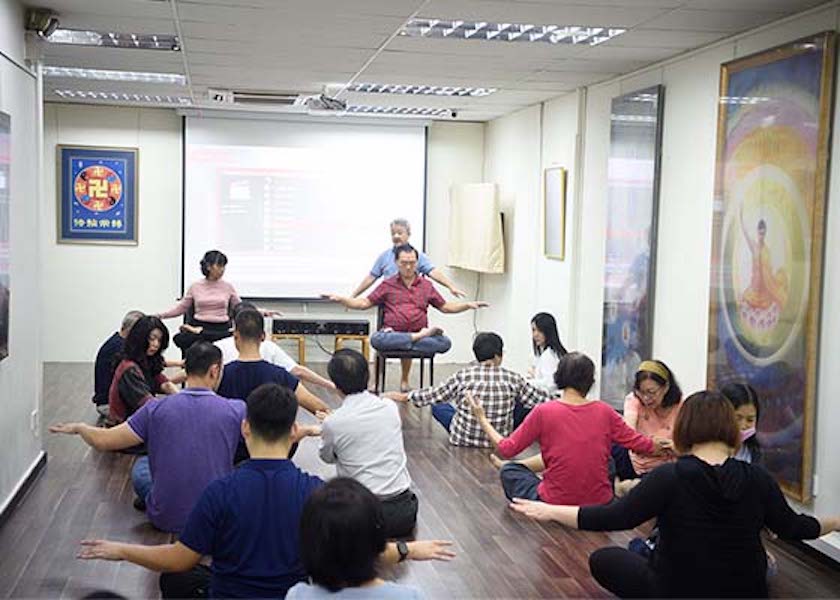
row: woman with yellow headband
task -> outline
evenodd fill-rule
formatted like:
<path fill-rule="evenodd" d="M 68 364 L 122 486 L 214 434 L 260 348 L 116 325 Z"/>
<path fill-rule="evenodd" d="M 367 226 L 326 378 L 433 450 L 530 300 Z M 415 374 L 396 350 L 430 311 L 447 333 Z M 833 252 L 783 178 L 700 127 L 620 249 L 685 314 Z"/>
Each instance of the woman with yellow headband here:
<path fill-rule="evenodd" d="M 636 373 L 633 390 L 624 400 L 624 420 L 631 427 L 640 433 L 665 440 L 672 441 L 672 433 L 682 400 L 682 392 L 670 369 L 664 362 L 656 360 L 646 360 L 641 363 Z M 657 455 L 641 455 L 618 446 L 613 448 L 613 455 L 616 465 L 616 474 L 620 480 L 635 480 L 662 464 L 673 461 L 676 457 L 669 443 L 659 447 L 663 452 Z"/>

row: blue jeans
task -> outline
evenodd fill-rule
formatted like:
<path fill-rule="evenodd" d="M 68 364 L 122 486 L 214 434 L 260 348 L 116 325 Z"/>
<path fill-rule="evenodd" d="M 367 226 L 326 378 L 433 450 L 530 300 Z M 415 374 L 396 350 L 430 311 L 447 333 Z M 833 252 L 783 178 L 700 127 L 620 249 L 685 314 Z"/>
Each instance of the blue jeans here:
<path fill-rule="evenodd" d="M 393 350 L 415 351 L 428 354 L 446 353 L 451 347 L 451 340 L 445 336 L 427 336 L 415 342 L 412 342 L 410 333 L 389 331 L 377 331 L 371 336 L 370 341 L 372 347 L 378 350 L 384 351 Z"/>
<path fill-rule="evenodd" d="M 152 487 L 152 477 L 151 475 L 148 456 L 142 456 L 137 458 L 132 468 L 131 477 L 133 486 L 136 494 L 139 499 L 145 502 Z"/>
<path fill-rule="evenodd" d="M 455 407 L 450 403 L 440 403 L 432 405 L 432 416 L 449 432 L 451 427 L 451 423 L 456 411 Z"/>
<path fill-rule="evenodd" d="M 500 471 L 500 478 L 506 497 L 510 500 L 516 497 L 526 499 L 540 501 L 537 491 L 538 486 L 542 480 L 533 472 L 522 464 L 511 462 L 505 464 Z"/>

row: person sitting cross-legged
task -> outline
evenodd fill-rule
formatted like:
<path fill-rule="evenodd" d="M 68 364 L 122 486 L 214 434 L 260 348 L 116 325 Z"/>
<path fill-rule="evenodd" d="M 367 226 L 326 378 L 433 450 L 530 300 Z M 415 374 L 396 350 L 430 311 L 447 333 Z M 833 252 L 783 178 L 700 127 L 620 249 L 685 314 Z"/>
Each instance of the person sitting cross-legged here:
<path fill-rule="evenodd" d="M 507 498 L 539 499 L 552 504 L 603 504 L 612 501 L 613 493 L 608 471 L 611 446 L 614 442 L 646 454 L 654 454 L 664 441 L 660 439 L 654 440 L 631 429 L 612 407 L 603 402 L 585 398 L 594 383 L 594 364 L 585 354 L 571 351 L 560 359 L 555 376 L 556 385 L 562 392 L 562 397 L 536 406 L 510 436 L 501 435 L 490 422 L 488 412 L 480 395 L 467 393 L 468 402 L 479 424 L 502 457 L 511 459 L 537 441 L 543 457 L 530 459 L 546 467 L 543 479 L 539 478 L 528 463 L 509 462 L 502 467 L 499 475 Z"/>
<path fill-rule="evenodd" d="M 384 518 L 381 502 L 370 490 L 354 479 L 339 477 L 326 483 L 309 497 L 304 507 L 301 519 L 301 554 L 304 566 L 313 584 L 299 583 L 288 591 L 287 600 L 310 600 L 372 598 L 387 600 L 419 600 L 425 596 L 415 587 L 385 581 L 377 576 L 379 557 L 386 548 L 386 535 L 381 524 Z"/>
<path fill-rule="evenodd" d="M 513 430 L 515 407 L 517 402 L 529 409 L 548 400 L 550 396 L 546 390 L 536 386 L 521 375 L 501 366 L 503 355 L 503 340 L 497 333 L 483 332 L 477 335 L 473 343 L 473 351 L 478 363 L 460 370 L 436 387 L 417 390 L 408 393 L 390 392 L 383 395 L 395 401 L 409 401 L 418 407 L 432 404 L 432 415 L 448 430 L 450 443 L 458 446 L 491 447 L 491 442 L 472 413 L 470 406 L 465 399 L 466 394 L 471 392 L 482 399 L 486 408 L 486 416 L 496 430 L 508 434 Z"/>
<path fill-rule="evenodd" d="M 270 363 L 283 368 L 303 382 L 321 386 L 331 391 L 335 391 L 335 387 L 332 382 L 304 366 L 298 364 L 277 344 L 264 338 L 259 347 L 259 352 L 262 359 Z M 239 354 L 234 337 L 230 336 L 213 342 L 222 352 L 224 366 L 238 359 Z M 239 313 L 246 310 L 262 311 L 252 303 L 243 301 L 236 305 L 232 310 L 234 322 Z"/>
<path fill-rule="evenodd" d="M 117 365 L 117 357 L 123 353 L 125 340 L 133 326 L 144 314 L 137 310 L 131 310 L 124 315 L 119 331 L 113 333 L 102 345 L 98 350 L 95 358 L 94 375 L 94 393 L 92 400 L 100 416 L 107 418 L 109 414 L 109 391 Z"/>
<path fill-rule="evenodd" d="M 233 471 L 234 454 L 240 437 L 240 424 L 245 415 L 245 404 L 241 401 L 229 401 L 215 394 L 221 370 L 221 352 L 208 342 L 198 342 L 188 349 L 186 356 L 186 387 L 179 393 L 159 399 L 150 399 L 123 424 L 109 429 L 93 427 L 83 423 L 56 424 L 48 428 L 52 433 L 79 434 L 87 444 L 101 451 L 123 449 L 145 442 L 149 455 L 137 459 L 132 470 L 132 481 L 137 497 L 137 508 L 145 507 L 148 518 L 159 530 L 178 533 L 183 527 L 194 504 L 208 483 Z"/>
<path fill-rule="evenodd" d="M 381 351 L 396 350 L 412 350 L 429 354 L 446 353 L 451 346 L 451 341 L 443 335 L 443 329 L 428 326 L 427 310 L 430 305 L 444 313 L 459 313 L 488 306 L 484 301 L 459 302 L 446 301 L 427 278 L 417 273 L 418 251 L 408 243 L 394 248 L 399 274 L 387 278 L 365 298 L 347 297 L 326 293 L 324 297 L 352 309 L 364 310 L 376 305 L 383 306 L 383 327 L 372 335 L 370 341 L 374 348 Z M 403 359 L 400 389 L 408 392 L 411 359 Z"/>
<path fill-rule="evenodd" d="M 210 597 L 215 598 L 283 598 L 291 586 L 308 578 L 301 560 L 299 526 L 305 500 L 324 483 L 321 479 L 303 472 L 288 459 L 289 448 L 305 433 L 296 423 L 297 401 L 291 390 L 275 384 L 266 384 L 256 389 L 247 399 L 247 415 L 241 426 L 251 458 L 232 473 L 209 484 L 195 505 L 178 540 L 169 544 L 148 546 L 103 540 L 82 540 L 78 558 L 86 559 L 125 560 L 162 573 L 160 587 L 164 598 Z M 385 562 L 396 563 L 402 555 L 419 560 L 451 558 L 448 541 L 410 542 L 400 551 L 395 544 L 389 544 L 382 556 Z M 212 564 L 209 568 L 198 565 L 204 555 L 212 557 Z"/>
<path fill-rule="evenodd" d="M 345 349 L 335 352 L 328 365 L 328 372 L 342 399 L 341 407 L 323 420 L 320 452 L 321 459 L 328 463 L 335 463 L 338 476 L 352 477 L 366 486 L 382 501 L 383 533 L 388 538 L 411 536 L 416 526 L 418 503 L 417 497 L 410 489 L 411 483 L 404 446 L 401 420 L 397 406 L 368 392 L 369 370 L 367 360 L 357 351 Z"/>

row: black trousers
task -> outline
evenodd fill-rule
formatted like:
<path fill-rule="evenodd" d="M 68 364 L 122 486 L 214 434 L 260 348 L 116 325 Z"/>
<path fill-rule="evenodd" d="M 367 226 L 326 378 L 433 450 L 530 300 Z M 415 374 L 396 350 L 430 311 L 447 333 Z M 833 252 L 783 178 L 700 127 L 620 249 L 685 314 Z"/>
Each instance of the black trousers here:
<path fill-rule="evenodd" d="M 419 503 L 417 496 L 409 489 L 396 496 L 382 501 L 383 518 L 386 538 L 397 538 L 414 537 Z"/>
<path fill-rule="evenodd" d="M 594 579 L 603 587 L 620 598 L 649 598 L 659 596 L 656 583 L 655 573 L 648 560 L 637 554 L 626 549 L 617 547 L 608 547 L 599 549 L 591 554 L 589 560 L 590 571 Z"/>
<path fill-rule="evenodd" d="M 172 338 L 174 344 L 184 352 L 188 349 L 195 343 L 199 341 L 207 341 L 211 343 L 228 337 L 232 335 L 230 330 L 231 322 L 217 323 L 194 320 L 188 324 L 203 328 L 202 332 L 198 334 L 187 332 L 180 332 Z"/>
<path fill-rule="evenodd" d="M 198 565 L 187 572 L 167 573 L 161 574 L 159 582 L 162 598 L 167 599 L 196 598 L 207 598 L 211 575 L 211 571 L 209 567 L 202 565 Z"/>

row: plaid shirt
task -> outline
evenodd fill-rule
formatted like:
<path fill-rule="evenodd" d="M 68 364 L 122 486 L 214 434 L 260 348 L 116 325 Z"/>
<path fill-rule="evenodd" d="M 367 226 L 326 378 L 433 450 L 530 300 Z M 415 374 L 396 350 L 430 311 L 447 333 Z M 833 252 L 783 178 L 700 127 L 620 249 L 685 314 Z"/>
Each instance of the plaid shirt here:
<path fill-rule="evenodd" d="M 383 327 L 389 327 L 398 332 L 416 332 L 428 326 L 427 309 L 430 304 L 438 309 L 445 304 L 445 300 L 426 277 L 417 275 L 409 288 L 404 284 L 399 274 L 384 280 L 375 290 L 368 295 L 368 299 L 373 305 L 384 305 Z"/>
<path fill-rule="evenodd" d="M 458 446 L 491 447 L 490 442 L 472 413 L 465 396 L 465 391 L 471 391 L 474 397 L 481 402 L 488 420 L 504 438 L 510 435 L 513 425 L 513 412 L 515 401 L 519 401 L 527 408 L 531 408 L 550 399 L 547 391 L 536 387 L 519 374 L 499 366 L 487 364 L 476 364 L 458 371 L 437 387 L 418 390 L 409 393 L 409 399 L 416 407 L 435 403 L 454 402 L 456 406 L 456 413 L 453 418 L 450 430 L 450 443 Z"/>

